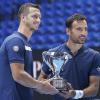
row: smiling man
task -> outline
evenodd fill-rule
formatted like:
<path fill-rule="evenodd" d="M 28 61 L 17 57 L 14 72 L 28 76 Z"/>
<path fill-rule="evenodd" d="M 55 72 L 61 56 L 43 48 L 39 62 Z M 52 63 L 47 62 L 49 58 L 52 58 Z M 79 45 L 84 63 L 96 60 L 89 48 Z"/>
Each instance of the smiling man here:
<path fill-rule="evenodd" d="M 81 14 L 77 13 L 78 14 L 74 14 L 67 19 L 66 24 L 66 31 L 69 37 L 67 41 L 63 44 L 55 48 L 49 50 L 49 51 L 58 52 L 67 52 L 71 57 L 66 64 L 65 64 L 60 72 L 60 76 L 66 80 L 72 85 L 73 89 L 71 89 L 68 91 L 64 91 L 64 93 L 58 93 L 61 95 L 55 95 L 54 98 L 56 100 L 66 100 L 64 99 L 72 100 L 76 99 L 83 100 L 91 100 L 96 94 L 98 90 L 99 85 L 99 81 L 100 75 L 98 69 L 99 66 L 100 68 L 100 56 L 99 52 L 96 51 L 91 49 L 84 46 L 84 44 L 87 38 L 88 32 L 87 28 L 88 30 L 87 20 L 85 16 Z M 52 75 L 52 71 L 50 69 L 46 64 L 47 63 L 43 62 L 43 65 L 41 73 L 39 77 L 40 80 L 43 80 L 47 78 L 51 75 Z"/>
<path fill-rule="evenodd" d="M 6 38 L 1 46 L 0 51 L 0 100 L 31 100 L 35 99 L 31 97 L 33 97 L 33 89 L 36 88 L 34 89 L 40 92 L 40 93 L 49 94 L 53 95 L 58 93 L 58 90 L 56 89 L 46 81 L 42 82 L 36 80 L 32 77 L 33 75 L 33 66 L 32 51 L 31 47 L 28 42 L 29 39 L 34 31 L 37 30 L 40 23 L 41 14 L 40 11 L 39 6 L 31 3 L 26 3 L 21 6 L 19 10 L 18 15 L 20 23 L 17 31 L 15 32 L 11 35 Z"/>

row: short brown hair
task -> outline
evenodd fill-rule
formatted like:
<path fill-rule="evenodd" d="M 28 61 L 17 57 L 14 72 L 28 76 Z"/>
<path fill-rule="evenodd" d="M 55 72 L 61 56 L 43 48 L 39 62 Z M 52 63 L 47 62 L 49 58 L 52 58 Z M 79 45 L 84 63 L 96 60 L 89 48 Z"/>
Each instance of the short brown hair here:
<path fill-rule="evenodd" d="M 73 21 L 78 20 L 86 20 L 87 21 L 86 17 L 83 15 L 79 13 L 76 13 L 74 14 L 67 19 L 66 22 L 66 26 L 67 28 L 71 28 L 72 26 Z"/>
<path fill-rule="evenodd" d="M 19 8 L 18 15 L 19 21 L 20 19 L 20 15 L 26 11 L 28 7 L 29 9 L 31 7 L 35 8 L 40 9 L 40 6 L 36 4 L 30 3 L 26 3 L 20 6 L 22 7 Z"/>

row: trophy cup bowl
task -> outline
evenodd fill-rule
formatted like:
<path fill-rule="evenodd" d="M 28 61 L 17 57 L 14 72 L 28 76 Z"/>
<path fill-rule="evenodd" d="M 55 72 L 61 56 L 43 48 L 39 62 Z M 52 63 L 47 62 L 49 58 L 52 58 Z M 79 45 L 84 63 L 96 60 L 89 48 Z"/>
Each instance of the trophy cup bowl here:
<path fill-rule="evenodd" d="M 70 86 L 68 85 L 66 79 L 65 81 L 62 77 L 61 78 L 59 74 L 60 72 L 60 71 L 65 64 L 67 63 L 68 59 L 69 59 L 68 54 L 67 52 L 57 52 L 45 51 L 42 53 L 43 59 L 43 60 L 49 67 L 51 69 L 54 76 L 51 78 L 51 83 L 54 87 L 60 91 L 64 91 L 62 90 L 67 91 L 70 89 Z"/>

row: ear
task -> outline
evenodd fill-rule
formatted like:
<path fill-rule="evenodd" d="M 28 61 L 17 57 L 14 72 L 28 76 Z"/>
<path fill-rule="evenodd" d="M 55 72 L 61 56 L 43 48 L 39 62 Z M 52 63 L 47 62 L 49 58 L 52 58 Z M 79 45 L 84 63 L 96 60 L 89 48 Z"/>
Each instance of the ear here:
<path fill-rule="evenodd" d="M 25 19 L 25 17 L 23 15 L 22 18 L 23 22 Z"/>
<path fill-rule="evenodd" d="M 70 29 L 68 28 L 66 28 L 66 32 L 68 36 L 70 33 Z"/>
<path fill-rule="evenodd" d="M 22 22 L 23 21 L 25 20 L 25 16 L 23 15 L 21 15 Z"/>

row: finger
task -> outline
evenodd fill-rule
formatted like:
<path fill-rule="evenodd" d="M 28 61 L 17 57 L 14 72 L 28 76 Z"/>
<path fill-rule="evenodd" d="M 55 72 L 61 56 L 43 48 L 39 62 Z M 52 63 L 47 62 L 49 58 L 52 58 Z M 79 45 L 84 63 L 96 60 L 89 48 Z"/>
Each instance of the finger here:
<path fill-rule="evenodd" d="M 68 81 L 66 85 L 67 90 L 73 90 L 73 87 L 72 86 Z"/>
<path fill-rule="evenodd" d="M 49 80 L 48 78 L 48 82 L 50 82 L 55 78 L 50 78 Z"/>
<path fill-rule="evenodd" d="M 66 96 L 66 95 L 62 93 L 58 93 L 59 95 L 65 98 Z"/>
<path fill-rule="evenodd" d="M 53 78 L 43 81 L 50 84 L 50 82 L 54 79 Z"/>
<path fill-rule="evenodd" d="M 60 93 L 64 94 L 68 94 L 68 91 L 61 91 Z"/>
<path fill-rule="evenodd" d="M 60 93 L 58 94 L 66 99 L 68 99 L 69 98 L 69 94 L 68 93 L 64 94 L 65 93 Z"/>

